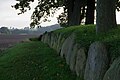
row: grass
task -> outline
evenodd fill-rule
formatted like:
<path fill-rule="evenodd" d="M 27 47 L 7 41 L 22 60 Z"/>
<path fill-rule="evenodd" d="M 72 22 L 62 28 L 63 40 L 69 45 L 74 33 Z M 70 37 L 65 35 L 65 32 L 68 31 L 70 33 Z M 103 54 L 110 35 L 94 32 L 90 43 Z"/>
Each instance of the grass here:
<path fill-rule="evenodd" d="M 76 30 L 79 29 L 79 26 L 71 26 L 73 27 L 69 27 L 60 29 L 54 31 L 53 34 L 61 34 L 62 36 L 62 37 L 66 38 L 72 33 Z"/>
<path fill-rule="evenodd" d="M 65 28 L 58 30 L 54 31 L 54 34 L 60 34 L 64 35 L 61 37 L 67 38 L 70 34 L 75 33 L 76 37 L 75 40 L 77 41 L 75 42 L 81 45 L 81 47 L 84 47 L 88 50 L 91 43 L 92 43 L 96 41 L 100 41 L 105 43 L 106 44 L 107 44 L 108 49 L 108 53 L 109 53 L 111 58 L 111 62 L 115 59 L 120 56 L 120 27 L 118 24 L 118 28 L 112 30 L 106 33 L 104 33 L 96 35 L 95 25 L 84 25 L 80 26 L 74 26 L 66 28 Z"/>
<path fill-rule="evenodd" d="M 86 47 L 88 49 L 91 43 L 95 42 L 96 41 L 100 41 L 106 44 L 108 49 L 108 52 L 110 56 L 111 60 L 112 63 L 113 61 L 113 60 L 120 56 L 120 29 L 119 25 L 118 28 L 112 30 L 106 33 L 104 33 L 96 35 L 95 26 L 96 25 L 86 25 L 88 26 L 83 26 L 75 31 L 76 35 L 76 42 L 82 45 L 80 46 L 82 47 Z"/>
<path fill-rule="evenodd" d="M 41 43 L 43 42 L 34 41 L 36 42 L 30 42 L 17 44 L 17 45 L 5 51 L 4 51 L 2 56 L 0 56 L 0 80 L 72 80 L 76 79 L 76 75 L 69 70 L 69 66 L 65 63 L 64 59 L 61 59 L 56 53 L 56 51 L 55 51 L 47 46 L 48 45 Z"/>

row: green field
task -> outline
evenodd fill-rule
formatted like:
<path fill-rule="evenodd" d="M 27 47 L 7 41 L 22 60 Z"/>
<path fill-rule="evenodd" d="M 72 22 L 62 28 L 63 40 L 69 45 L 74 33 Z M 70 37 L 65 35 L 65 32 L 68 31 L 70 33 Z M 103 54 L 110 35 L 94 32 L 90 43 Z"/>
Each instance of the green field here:
<path fill-rule="evenodd" d="M 69 66 L 67 66 L 64 60 L 65 59 L 60 58 L 53 49 L 49 48 L 47 45 L 42 43 L 43 42 L 39 42 L 35 41 L 37 42 L 30 42 L 17 44 L 17 45 L 9 49 L 8 49 L 2 53 L 4 55 L 0 56 L 0 80 L 72 80 L 76 79 L 76 75 L 72 73 L 69 69 Z"/>

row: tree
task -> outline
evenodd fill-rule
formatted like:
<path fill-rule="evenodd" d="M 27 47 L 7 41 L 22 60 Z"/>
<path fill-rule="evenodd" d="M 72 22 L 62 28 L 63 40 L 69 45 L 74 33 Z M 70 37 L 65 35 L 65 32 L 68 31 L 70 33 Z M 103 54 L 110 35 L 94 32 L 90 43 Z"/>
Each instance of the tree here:
<path fill-rule="evenodd" d="M 97 16 L 96 23 L 96 31 L 97 33 L 106 32 L 113 28 L 117 26 L 116 21 L 116 15 L 115 11 L 116 9 L 115 4 L 116 6 L 116 0 L 97 0 L 97 14 L 96 18 Z"/>
<path fill-rule="evenodd" d="M 6 27 L 1 27 L 0 29 L 0 33 L 5 34 L 10 34 L 11 33 L 9 29 Z"/>
<path fill-rule="evenodd" d="M 52 12 L 53 15 L 55 12 L 55 10 L 60 9 L 58 8 L 64 5 L 63 2 L 63 0 L 38 0 L 38 4 L 35 8 L 35 9 L 31 17 L 32 22 L 31 22 L 30 26 L 33 27 L 36 25 L 39 25 L 41 23 L 39 22 L 42 17 L 46 18 L 43 20 L 46 21 L 47 16 L 50 16 Z M 15 7 L 13 8 L 18 9 L 22 12 L 18 13 L 18 15 L 26 12 L 26 11 L 31 9 L 30 4 L 31 3 L 35 1 L 33 0 L 15 0 L 18 1 L 14 6 L 11 7 Z"/>
<path fill-rule="evenodd" d="M 85 24 L 94 24 L 94 17 L 95 5 L 95 0 L 87 0 L 87 6 L 86 15 L 86 19 Z"/>
<path fill-rule="evenodd" d="M 60 22 L 64 22 L 63 23 L 67 21 L 68 21 L 69 26 L 74 25 L 80 25 L 83 19 L 86 18 L 85 24 L 94 24 L 94 18 L 95 4 L 95 0 L 83 0 L 85 1 L 81 0 L 67 0 L 69 1 L 65 3 L 67 3 L 66 7 L 68 12 L 67 11 L 67 15 L 65 10 L 65 13 L 62 13 L 62 16 L 61 14 L 58 21 Z M 65 17 L 68 15 L 68 18 Z M 66 21 L 63 21 L 64 20 Z"/>
<path fill-rule="evenodd" d="M 34 12 L 33 13 L 31 18 L 32 20 L 31 26 L 39 25 L 40 24 L 39 22 L 42 16 L 43 17 L 48 18 L 45 16 L 49 16 L 50 14 L 50 12 L 51 10 L 53 15 L 54 13 L 59 7 L 64 7 L 65 9 L 66 14 L 67 12 L 67 17 L 65 23 L 67 20 L 67 22 L 69 26 L 78 25 L 80 24 L 82 19 L 84 18 L 85 12 L 85 7 L 87 4 L 86 19 L 86 24 L 93 24 L 94 22 L 94 12 L 95 4 L 95 0 L 38 0 L 38 5 L 36 7 Z M 101 32 L 105 32 L 112 28 L 116 27 L 116 17 L 115 12 L 116 6 L 114 5 L 120 6 L 119 4 L 119 0 L 97 0 L 97 5 L 96 9 L 97 9 L 96 29 L 97 33 Z M 34 1 L 35 0 L 16 0 L 19 2 L 14 6 L 12 7 L 16 7 L 14 8 L 18 9 L 23 13 L 27 11 L 27 9 L 30 9 L 30 3 Z M 118 1 L 118 4 L 116 4 L 116 1 Z M 63 20 L 65 20 L 64 18 Z M 45 20 L 46 22 L 46 19 Z"/>
<path fill-rule="evenodd" d="M 68 25 L 70 26 L 73 25 L 78 25 L 80 24 L 82 19 L 83 19 L 83 15 L 82 12 L 84 12 L 84 8 L 86 4 L 86 0 L 38 0 L 38 4 L 35 9 L 35 10 L 32 15 L 31 17 L 32 21 L 30 25 L 34 27 L 35 25 L 39 25 L 40 24 L 39 20 L 40 22 L 41 17 L 44 17 L 46 22 L 47 18 L 46 20 L 47 16 L 50 16 L 51 12 L 50 14 L 51 10 L 53 15 L 55 11 L 56 10 L 60 7 L 63 7 L 63 5 L 67 12 Z M 26 11 L 31 9 L 30 4 L 32 2 L 34 2 L 34 0 L 16 0 L 19 2 L 15 4 L 17 5 L 11 6 L 15 8 L 16 9 L 18 9 L 22 12 L 18 14 L 20 14 L 26 12 Z"/>
<path fill-rule="evenodd" d="M 86 4 L 86 0 L 67 0 L 67 5 L 66 5 L 68 17 L 68 25 L 71 26 L 76 25 L 80 25 L 81 21 L 82 21 L 84 14 L 83 14 L 85 9 L 86 8 L 84 8 Z"/>

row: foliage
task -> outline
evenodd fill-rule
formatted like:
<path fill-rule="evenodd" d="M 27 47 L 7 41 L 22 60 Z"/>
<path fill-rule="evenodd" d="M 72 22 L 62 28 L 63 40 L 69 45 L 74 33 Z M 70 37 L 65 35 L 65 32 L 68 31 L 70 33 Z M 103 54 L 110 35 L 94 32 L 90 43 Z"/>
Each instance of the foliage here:
<path fill-rule="evenodd" d="M 59 25 L 60 24 L 63 28 L 65 24 L 66 26 L 68 21 L 67 18 L 67 12 L 65 11 L 58 16 L 60 17 L 57 17 Z"/>
<path fill-rule="evenodd" d="M 53 15 L 54 15 L 55 11 L 59 9 L 59 7 L 64 7 L 64 11 L 58 18 L 58 22 L 63 25 L 66 25 L 64 24 L 68 23 L 67 26 L 69 23 L 68 19 L 69 20 L 70 20 L 68 16 L 69 16 L 68 13 L 69 15 L 68 10 L 69 6 L 71 7 L 70 10 L 71 8 L 71 13 L 75 14 L 77 13 L 73 13 L 74 9 L 77 9 L 73 7 L 76 6 L 76 0 L 37 0 L 36 1 L 38 1 L 38 5 L 36 5 L 35 9 L 31 17 L 32 22 L 31 22 L 30 26 L 33 27 L 35 27 L 35 25 L 39 25 L 41 23 L 40 21 L 43 16 L 44 18 L 43 22 L 44 21 L 51 21 L 49 20 L 48 20 L 48 16 Z M 18 2 L 13 6 L 11 7 L 14 7 L 15 9 L 19 9 L 21 12 L 17 14 L 21 14 L 27 11 L 28 10 L 32 9 L 31 8 L 30 4 L 35 1 L 36 0 L 16 0 Z M 82 0 L 78 2 L 80 2 L 79 8 L 80 7 L 82 8 L 80 9 L 85 8 L 85 9 L 82 10 L 81 9 L 81 15 L 79 14 L 80 15 L 80 19 L 78 20 L 82 21 L 83 18 L 87 16 L 84 15 L 86 15 L 85 10 L 86 10 L 85 6 L 86 8 L 87 4 L 87 0 Z M 120 2 L 119 0 L 115 0 L 117 1 L 116 4 L 116 8 L 119 12 L 120 6 Z M 71 18 L 73 16 L 74 18 L 74 15 L 70 15 Z M 71 4 L 74 6 L 69 5 Z M 72 23 L 74 21 L 73 19 Z M 89 2 L 88 4 L 90 4 Z"/>
<path fill-rule="evenodd" d="M 73 1 L 75 0 L 36 0 L 38 1 L 38 5 L 36 5 L 35 9 L 31 17 L 32 22 L 31 22 L 30 26 L 33 27 L 35 27 L 35 25 L 39 25 L 41 23 L 40 21 L 43 16 L 44 18 L 43 22 L 44 21 L 49 21 L 48 18 L 50 15 L 54 15 L 55 11 L 59 10 L 59 7 L 63 7 L 64 8 L 64 12 L 59 16 L 58 21 L 59 22 L 63 24 L 66 24 L 68 21 L 68 16 L 69 12 L 68 14 L 69 10 L 68 12 L 69 4 L 71 4 L 72 2 L 73 6 L 71 6 L 72 13 L 73 11 L 73 7 L 75 10 L 76 6 L 75 8 L 77 2 L 79 1 L 77 0 Z M 11 7 L 15 7 L 13 8 L 20 10 L 21 12 L 17 14 L 21 14 L 25 12 L 26 12 L 26 11 L 31 9 L 30 4 L 31 3 L 35 1 L 33 0 L 15 0 L 18 1 L 14 6 Z M 79 7 L 80 6 L 81 7 L 85 7 L 86 3 L 86 0 L 81 0 L 80 3 Z M 74 15 L 70 15 L 71 17 L 73 16 L 74 18 Z M 83 19 L 82 17 L 81 19 Z"/>
<path fill-rule="evenodd" d="M 120 11 L 120 0 L 117 0 L 116 5 L 117 12 L 118 11 Z"/>
<path fill-rule="evenodd" d="M 6 27 L 1 27 L 0 29 L 0 33 L 5 34 L 10 34 L 11 33 L 9 29 Z"/>
<path fill-rule="evenodd" d="M 39 25 L 41 23 L 39 22 L 41 18 L 42 17 L 46 18 L 43 20 L 46 21 L 48 16 L 50 16 L 52 12 L 53 15 L 57 9 L 58 11 L 59 7 L 63 6 L 63 0 L 38 0 L 38 5 L 36 6 L 34 11 L 31 17 L 32 22 L 31 22 L 30 26 L 33 27 L 35 27 L 35 25 Z M 18 9 L 22 12 L 17 14 L 21 14 L 25 12 L 26 12 L 26 11 L 31 9 L 30 4 L 32 2 L 34 2 L 34 0 L 15 0 L 19 2 L 15 4 L 17 5 L 11 6 L 15 8 L 16 9 Z"/>
<path fill-rule="evenodd" d="M 25 43 L 22 43 L 18 44 L 15 46 L 3 52 L 5 54 L 0 57 L 0 80 L 75 80 L 76 78 L 76 76 L 69 70 L 69 66 L 67 64 L 66 66 L 65 60 L 60 58 L 53 49 L 50 49 L 47 45 L 42 43 L 43 42 L 29 42 Z"/>

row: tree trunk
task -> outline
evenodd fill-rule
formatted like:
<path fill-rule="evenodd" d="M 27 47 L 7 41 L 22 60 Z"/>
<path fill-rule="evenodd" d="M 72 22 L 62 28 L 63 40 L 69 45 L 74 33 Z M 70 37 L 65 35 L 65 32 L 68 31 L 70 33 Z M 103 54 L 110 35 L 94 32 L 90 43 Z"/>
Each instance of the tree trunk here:
<path fill-rule="evenodd" d="M 116 20 L 115 5 L 115 0 L 97 0 L 97 14 L 96 18 L 97 16 L 96 21 L 96 31 L 97 33 L 106 32 L 113 28 L 117 26 L 116 24 Z"/>
<path fill-rule="evenodd" d="M 87 5 L 86 18 L 85 24 L 94 24 L 94 16 L 95 4 L 95 0 L 87 0 Z"/>
<path fill-rule="evenodd" d="M 73 16 L 72 14 L 73 19 L 72 22 L 73 20 L 73 25 L 80 25 L 80 21 L 81 9 L 81 5 L 80 0 L 75 0 L 74 5 Z"/>
<path fill-rule="evenodd" d="M 68 14 L 68 24 L 69 26 L 80 25 L 81 21 L 81 7 L 84 7 L 85 5 L 86 0 L 67 0 L 67 4 Z"/>
<path fill-rule="evenodd" d="M 67 8 L 68 12 L 67 10 L 68 14 L 68 26 L 71 26 L 72 24 L 72 16 L 74 4 L 74 0 L 67 0 Z"/>

